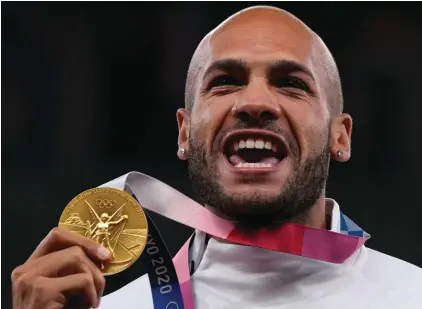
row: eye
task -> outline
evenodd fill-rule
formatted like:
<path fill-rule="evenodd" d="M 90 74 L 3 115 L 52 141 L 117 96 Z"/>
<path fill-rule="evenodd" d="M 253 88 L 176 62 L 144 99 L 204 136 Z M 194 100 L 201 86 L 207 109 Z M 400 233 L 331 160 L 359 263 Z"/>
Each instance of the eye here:
<path fill-rule="evenodd" d="M 229 75 L 222 75 L 216 77 L 211 81 L 209 85 L 209 89 L 217 87 L 232 86 L 240 86 L 244 85 L 244 82 L 239 79 Z"/>
<path fill-rule="evenodd" d="M 308 92 L 310 90 L 306 83 L 304 82 L 300 79 L 295 77 L 290 76 L 288 77 L 280 78 L 274 82 L 274 86 L 278 88 L 293 88 L 302 90 Z"/>

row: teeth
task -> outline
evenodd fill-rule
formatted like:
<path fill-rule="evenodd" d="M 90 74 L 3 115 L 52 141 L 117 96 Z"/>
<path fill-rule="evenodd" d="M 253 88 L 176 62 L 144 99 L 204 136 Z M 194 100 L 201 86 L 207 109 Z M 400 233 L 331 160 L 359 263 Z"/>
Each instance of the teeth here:
<path fill-rule="evenodd" d="M 248 139 L 246 143 L 246 148 L 250 148 L 251 149 L 255 147 L 255 141 L 252 139 Z"/>
<path fill-rule="evenodd" d="M 266 163 L 239 163 L 235 166 L 238 168 L 268 168 L 272 167 L 272 164 Z"/>
<path fill-rule="evenodd" d="M 259 139 L 255 141 L 255 148 L 259 149 L 263 149 L 264 147 L 264 141 L 260 139 Z"/>
<path fill-rule="evenodd" d="M 259 149 L 266 149 L 271 150 L 271 149 L 276 152 L 277 151 L 277 147 L 270 142 L 272 141 L 265 141 L 261 139 L 253 140 L 255 139 L 249 139 L 245 140 L 241 140 L 238 142 L 234 142 L 234 148 L 236 152 L 240 149 L 245 149 L 243 148 L 252 149 L 254 148 Z"/>

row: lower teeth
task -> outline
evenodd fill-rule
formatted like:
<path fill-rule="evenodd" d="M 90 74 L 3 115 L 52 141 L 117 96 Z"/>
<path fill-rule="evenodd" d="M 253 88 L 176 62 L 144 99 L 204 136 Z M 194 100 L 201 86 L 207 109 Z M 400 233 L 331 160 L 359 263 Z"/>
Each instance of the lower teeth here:
<path fill-rule="evenodd" d="M 239 163 L 234 167 L 243 168 L 259 168 L 268 167 L 272 167 L 272 164 L 266 163 Z"/>

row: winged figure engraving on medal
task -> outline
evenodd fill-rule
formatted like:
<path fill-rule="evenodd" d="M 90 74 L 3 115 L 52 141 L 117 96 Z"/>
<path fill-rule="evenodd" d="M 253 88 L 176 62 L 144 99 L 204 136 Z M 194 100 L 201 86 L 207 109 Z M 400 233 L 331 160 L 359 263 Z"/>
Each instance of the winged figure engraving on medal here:
<path fill-rule="evenodd" d="M 124 264 L 129 262 L 136 257 L 142 252 L 143 248 L 142 243 L 146 240 L 146 229 L 125 229 L 129 218 L 123 212 L 126 202 L 110 215 L 107 211 L 103 211 L 99 215 L 86 199 L 84 204 L 87 204 L 91 218 L 84 222 L 79 213 L 72 213 L 64 222 L 60 222 L 66 229 L 88 238 L 92 239 L 109 250 L 113 257 L 111 264 Z"/>

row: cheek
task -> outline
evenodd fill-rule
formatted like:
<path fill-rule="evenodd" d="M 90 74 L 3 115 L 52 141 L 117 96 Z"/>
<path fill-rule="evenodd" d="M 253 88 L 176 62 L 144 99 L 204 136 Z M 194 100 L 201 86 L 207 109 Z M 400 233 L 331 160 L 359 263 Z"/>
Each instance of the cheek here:
<path fill-rule="evenodd" d="M 306 156 L 318 154 L 324 149 L 329 141 L 329 128 L 328 124 L 320 119 L 317 120 L 319 121 L 315 121 L 308 126 L 304 129 L 304 133 L 306 144 L 307 153 Z"/>
<path fill-rule="evenodd" d="M 212 122 L 212 116 L 210 112 L 206 109 L 202 109 L 196 108 L 198 109 L 193 110 L 191 120 L 191 134 L 193 138 L 198 139 L 198 142 L 202 143 L 206 140 L 207 132 L 209 127 Z"/>
<path fill-rule="evenodd" d="M 322 109 L 311 106 L 307 103 L 296 104 L 291 105 L 290 114 L 295 127 L 299 145 L 300 145 L 302 158 L 308 157 L 309 153 L 320 152 L 327 142 L 329 130 L 328 120 L 326 115 Z"/>
<path fill-rule="evenodd" d="M 218 132 L 220 128 L 224 125 L 225 117 L 227 114 L 227 108 L 221 108 L 228 105 L 220 104 L 224 102 L 218 102 L 214 99 L 215 100 L 209 100 L 198 105 L 197 109 L 194 110 L 192 114 L 192 127 L 196 129 L 194 129 L 196 136 L 200 138 L 207 143 L 212 142 L 215 136 Z"/>
<path fill-rule="evenodd" d="M 308 128 L 306 132 L 305 133 L 308 146 L 311 152 L 320 151 L 323 147 L 324 149 L 326 142 L 327 144 L 328 137 L 328 133 L 327 129 L 323 128 L 320 126 L 316 127 L 314 127 Z"/>
<path fill-rule="evenodd" d="M 203 126 L 206 124 L 210 124 L 212 121 L 212 114 L 209 108 L 203 108 L 199 109 L 194 110 L 193 117 L 192 121 L 193 125 L 198 126 Z"/>

